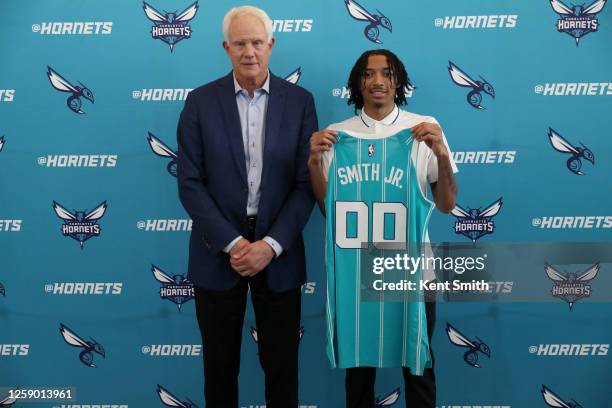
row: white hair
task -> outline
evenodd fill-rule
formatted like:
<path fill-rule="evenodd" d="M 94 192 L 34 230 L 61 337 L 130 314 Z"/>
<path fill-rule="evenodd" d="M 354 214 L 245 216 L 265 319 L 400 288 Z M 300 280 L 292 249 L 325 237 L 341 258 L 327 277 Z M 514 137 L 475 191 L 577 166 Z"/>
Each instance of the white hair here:
<path fill-rule="evenodd" d="M 222 29 L 224 41 L 229 41 L 229 29 L 231 24 L 237 17 L 245 15 L 251 15 L 259 19 L 264 25 L 267 37 L 267 41 L 270 42 L 273 35 L 273 28 L 272 21 L 266 12 L 259 8 L 252 6 L 243 6 L 239 7 L 236 7 L 229 10 L 224 17 L 222 25 Z"/>

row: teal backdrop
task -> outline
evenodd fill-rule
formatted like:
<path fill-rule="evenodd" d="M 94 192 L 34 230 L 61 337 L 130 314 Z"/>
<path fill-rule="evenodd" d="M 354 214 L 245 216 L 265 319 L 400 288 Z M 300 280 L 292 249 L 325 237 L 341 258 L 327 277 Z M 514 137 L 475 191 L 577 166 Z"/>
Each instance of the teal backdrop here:
<path fill-rule="evenodd" d="M 228 9 L 245 1 L 199 0 L 194 9 L 190 0 L 148 0 L 159 21 L 148 19 L 141 1 L 4 0 L 0 2 L 0 210 L 0 388 L 0 406 L 63 407 L 164 407 L 161 395 L 173 395 L 179 402 L 169 406 L 204 406 L 202 356 L 207 346 L 201 344 L 189 282 L 185 279 L 190 220 L 178 200 L 174 161 L 177 120 L 189 90 L 227 74 L 232 67 L 222 48 L 221 21 Z M 612 6 L 601 0 L 580 6 L 540 0 L 408 1 L 358 0 L 366 22 L 353 18 L 343 0 L 280 1 L 253 0 L 273 18 L 276 42 L 269 67 L 274 74 L 296 82 L 313 93 L 321 128 L 355 114 L 347 104 L 346 82 L 353 63 L 365 49 L 389 48 L 403 60 L 413 84 L 405 109 L 438 118 L 457 161 L 458 204 L 464 209 L 484 209 L 501 198 L 503 203 L 497 214 L 484 220 L 493 226 L 477 243 L 610 243 L 612 236 L 612 121 Z M 600 261 L 599 277 L 590 281 L 593 295 L 568 306 L 568 302 L 551 295 L 552 282 L 542 268 L 496 285 L 500 293 L 524 285 L 535 285 L 542 294 L 542 302 L 440 302 L 434 339 L 439 407 L 535 407 L 560 406 L 605 407 L 610 405 L 612 306 L 595 300 L 596 294 L 610 292 L 602 277 L 612 273 L 611 260 L 591 259 L 576 267 L 555 263 L 560 272 L 576 272 Z M 325 354 L 324 308 L 325 290 L 323 219 L 316 209 L 304 231 L 307 250 L 308 283 L 303 287 L 303 332 L 300 351 L 300 404 L 304 407 L 333 408 L 344 406 L 344 371 L 331 369 Z M 240 407 L 265 407 L 262 371 L 259 364 L 251 309 L 245 319 L 240 380 Z M 72 387 L 77 397 L 72 401 L 9 401 L 7 386 L 24 388 Z M 404 407 L 401 370 L 379 370 L 376 388 L 382 406 Z M 490 357 L 479 355 L 480 369 L 465 363 L 464 350 L 451 343 L 446 333 L 447 322 L 471 340 L 478 338 L 490 347 Z M 470 239 L 455 232 L 459 217 L 435 211 L 430 224 L 431 241 L 471 244 Z M 543 397 L 544 386 L 568 405 L 550 405 Z M 554 150 L 549 134 L 562 151 Z M 175 37 L 162 37 L 172 29 Z"/>

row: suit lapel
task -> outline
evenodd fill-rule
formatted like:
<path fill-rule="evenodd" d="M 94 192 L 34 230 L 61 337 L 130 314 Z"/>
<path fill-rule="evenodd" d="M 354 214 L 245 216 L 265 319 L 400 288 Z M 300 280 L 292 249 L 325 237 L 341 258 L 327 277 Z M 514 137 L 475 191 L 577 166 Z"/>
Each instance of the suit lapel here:
<path fill-rule="evenodd" d="M 266 183 L 267 176 L 273 159 L 272 152 L 276 145 L 280 140 L 280 127 L 285 103 L 285 81 L 275 76 L 270 73 L 269 95 L 266 115 L 265 130 L 265 137 L 263 157 L 263 167 L 261 183 L 262 188 Z"/>
<path fill-rule="evenodd" d="M 219 89 L 221 104 L 225 123 L 227 131 L 227 135 L 234 160 L 242 179 L 245 184 L 247 183 L 246 162 L 239 114 L 236 101 L 236 98 L 232 72 L 220 82 Z"/>

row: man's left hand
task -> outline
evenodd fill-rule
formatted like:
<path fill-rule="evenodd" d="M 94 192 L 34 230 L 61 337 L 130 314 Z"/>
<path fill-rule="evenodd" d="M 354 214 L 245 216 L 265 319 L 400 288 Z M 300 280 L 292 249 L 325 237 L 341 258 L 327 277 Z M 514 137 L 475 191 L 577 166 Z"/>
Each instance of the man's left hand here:
<path fill-rule="evenodd" d="M 271 246 L 263 240 L 259 240 L 244 247 L 239 250 L 235 254 L 231 256 L 230 260 L 232 268 L 242 276 L 246 277 L 255 275 L 265 268 L 271 261 L 275 255 L 275 253 Z"/>
<path fill-rule="evenodd" d="M 449 153 L 444 143 L 440 126 L 434 123 L 429 123 L 423 122 L 411 128 L 414 140 L 419 141 L 423 141 L 432 151 L 435 156 L 439 158 L 442 157 L 448 157 Z"/>

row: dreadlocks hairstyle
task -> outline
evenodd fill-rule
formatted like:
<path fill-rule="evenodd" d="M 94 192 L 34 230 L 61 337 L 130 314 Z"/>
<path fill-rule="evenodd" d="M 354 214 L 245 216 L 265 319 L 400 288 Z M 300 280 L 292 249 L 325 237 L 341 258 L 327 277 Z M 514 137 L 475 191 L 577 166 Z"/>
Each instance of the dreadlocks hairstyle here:
<path fill-rule="evenodd" d="M 405 68 L 403 64 L 397 56 L 391 51 L 384 49 L 376 49 L 364 52 L 357 60 L 351 71 L 347 85 L 350 92 L 350 96 L 347 103 L 350 105 L 355 104 L 355 114 L 358 109 L 362 109 L 364 105 L 363 97 L 361 91 L 361 86 L 365 73 L 369 57 L 372 55 L 381 55 L 385 56 L 391 72 L 391 75 L 397 87 L 394 102 L 399 106 L 406 104 L 405 89 L 411 89 L 412 85 Z"/>

